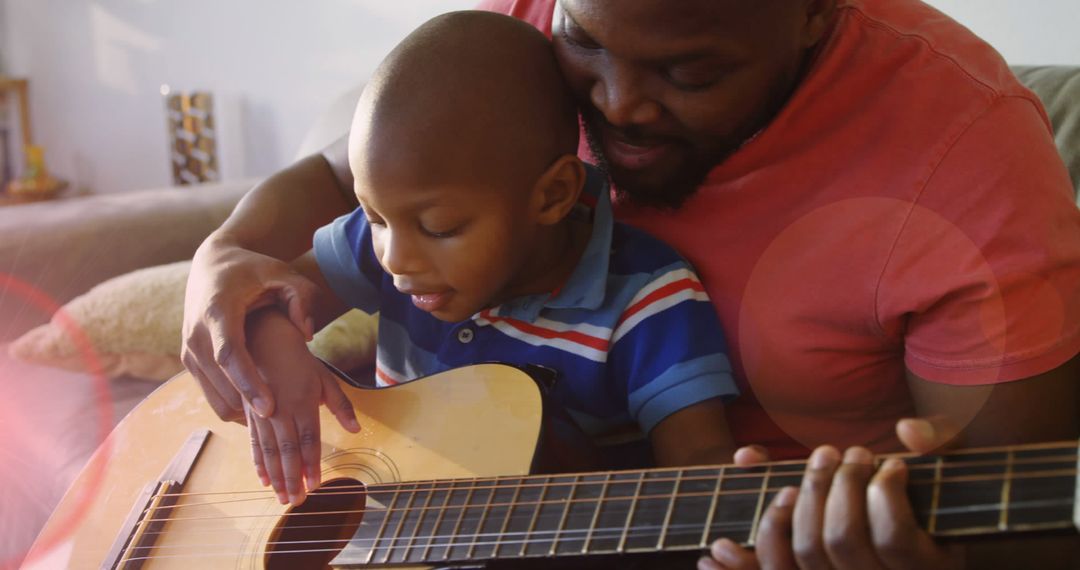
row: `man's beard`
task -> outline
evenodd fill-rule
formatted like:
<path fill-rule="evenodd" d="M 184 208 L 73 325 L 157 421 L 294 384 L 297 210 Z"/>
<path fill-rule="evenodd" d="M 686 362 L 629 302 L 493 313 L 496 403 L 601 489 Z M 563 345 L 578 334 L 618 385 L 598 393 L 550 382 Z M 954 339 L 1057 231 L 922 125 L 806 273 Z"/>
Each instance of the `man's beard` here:
<path fill-rule="evenodd" d="M 597 162 L 597 166 L 606 173 L 612 182 L 616 196 L 638 206 L 649 207 L 664 210 L 677 210 L 696 192 L 705 178 L 715 165 L 722 161 L 723 157 L 713 160 L 691 160 L 669 179 L 658 185 L 646 185 L 635 182 L 631 175 L 613 170 L 603 151 L 603 146 L 592 122 L 585 116 L 584 123 L 586 140 L 592 154 Z"/>

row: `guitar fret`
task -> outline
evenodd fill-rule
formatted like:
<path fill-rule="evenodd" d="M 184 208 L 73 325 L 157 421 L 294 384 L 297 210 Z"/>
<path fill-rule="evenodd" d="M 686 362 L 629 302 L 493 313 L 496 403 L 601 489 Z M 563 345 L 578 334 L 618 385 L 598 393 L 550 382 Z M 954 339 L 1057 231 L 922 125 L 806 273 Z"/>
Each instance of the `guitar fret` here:
<path fill-rule="evenodd" d="M 402 533 L 407 524 L 410 512 L 417 496 L 415 483 L 408 486 L 408 499 L 404 507 L 394 514 L 397 518 L 396 525 L 393 535 L 390 540 L 385 557 L 381 563 L 389 563 L 393 561 L 401 551 L 398 541 L 402 538 Z"/>
<path fill-rule="evenodd" d="M 607 479 L 604 474 L 587 474 L 578 476 L 577 484 L 573 488 L 566 506 L 566 516 L 555 544 L 555 554 L 583 554 L 585 546 L 585 542 L 593 530 L 593 524 L 600 501 L 599 496 L 603 494 Z"/>
<path fill-rule="evenodd" d="M 431 533 L 431 540 L 423 553 L 422 561 L 435 560 L 445 560 L 449 552 L 450 536 L 443 528 L 448 525 L 445 515 L 455 508 L 454 503 L 455 492 L 458 492 L 458 481 L 454 480 L 449 483 L 446 487 L 446 496 L 435 520 L 435 525 Z M 442 556 L 438 555 L 435 548 L 443 547 L 444 549 Z"/>
<path fill-rule="evenodd" d="M 768 489 L 768 484 L 771 473 L 772 466 L 767 464 L 765 474 L 762 479 L 762 483 L 749 537 L 748 543 L 752 545 L 756 544 L 757 533 L 760 523 L 761 517 L 766 501 L 766 497 Z"/>
<path fill-rule="evenodd" d="M 568 499 L 576 483 L 576 476 L 564 475 L 558 475 L 550 478 L 543 498 L 538 508 L 535 528 L 533 534 L 529 538 L 525 550 L 526 556 L 550 556 L 551 549 L 557 546 L 557 538 L 568 504 Z"/>
<path fill-rule="evenodd" d="M 381 545 L 388 521 L 390 520 L 400 493 L 401 487 L 395 486 L 390 502 L 384 506 L 383 518 L 379 527 L 372 540 L 371 547 L 367 555 L 367 559 L 365 564 L 370 564 L 374 558 Z"/>
<path fill-rule="evenodd" d="M 471 530 L 472 524 L 470 513 L 475 507 L 473 502 L 478 490 L 482 497 L 485 490 L 490 493 L 490 486 L 486 482 L 480 483 L 478 479 L 473 479 L 470 486 L 459 516 L 452 533 L 451 544 L 448 553 L 448 560 L 466 560 L 476 537 L 471 536 L 466 543 L 466 538 L 475 534 L 475 530 Z"/>
<path fill-rule="evenodd" d="M 1007 455 L 1004 479 L 1002 486 L 1000 504 L 1000 515 L 998 523 L 998 529 L 1003 531 L 1008 529 L 1008 516 L 1010 500 L 1011 486 L 1013 474 L 1013 467 L 1014 455 L 1012 450 L 1008 450 Z"/>
<path fill-rule="evenodd" d="M 930 511 L 930 519 L 928 525 L 928 532 L 933 534 L 936 530 L 937 522 L 937 514 L 940 502 L 941 478 L 943 463 L 943 458 L 939 456 L 935 462 L 935 467 L 932 497 Z"/>
<path fill-rule="evenodd" d="M 414 510 L 410 506 L 416 502 L 414 497 L 403 521 L 404 528 L 411 527 L 412 531 L 407 533 L 408 540 L 403 548 L 398 548 L 390 562 L 405 562 L 409 560 L 414 548 L 417 544 L 418 537 L 423 537 L 422 532 L 424 520 L 429 513 L 429 507 L 433 496 L 436 483 L 432 481 L 427 483 L 427 488 L 422 488 L 418 485 L 414 490 L 414 495 L 423 498 L 423 504 Z M 415 519 L 415 524 L 409 523 Z"/>
<path fill-rule="evenodd" d="M 679 488 L 683 475 L 683 470 L 676 471 L 676 476 L 668 506 L 661 528 L 660 535 L 658 536 L 655 549 L 659 550 L 663 547 L 664 541 L 668 533 L 671 519 L 675 506 L 678 495 Z"/>
<path fill-rule="evenodd" d="M 611 480 L 611 472 L 605 474 L 600 494 L 596 503 L 592 518 L 591 518 L 583 545 L 580 552 L 584 554 L 588 553 L 593 538 L 593 534 L 596 528 L 597 522 L 599 520 L 602 507 L 606 499 L 609 484 Z"/>
<path fill-rule="evenodd" d="M 1008 518 L 1009 530 L 1021 530 L 1043 528 L 1068 528 L 1076 526 L 1070 522 L 1074 504 L 1080 505 L 1076 497 L 1078 485 L 1076 448 L 1074 443 L 1064 456 L 1061 449 L 1029 449 L 1021 448 L 1014 451 L 1014 460 L 1011 467 L 1013 475 L 1009 491 Z"/>
<path fill-rule="evenodd" d="M 631 501 L 622 534 L 615 552 L 623 553 L 629 535 L 629 531 L 644 480 L 645 472 L 642 470 L 639 474 L 633 497 Z"/>
<path fill-rule="evenodd" d="M 491 510 L 493 501 L 496 494 L 494 489 L 490 489 L 487 494 L 487 499 L 481 511 L 479 521 L 467 551 L 466 558 L 470 560 L 474 558 L 474 554 L 476 551 L 476 547 L 482 533 L 485 521 Z M 490 486 L 495 486 L 499 483 L 491 483 Z"/>
<path fill-rule="evenodd" d="M 434 536 L 444 513 L 446 504 L 449 500 L 449 488 L 439 481 L 432 481 L 424 506 L 416 527 L 413 538 L 410 542 L 404 562 L 419 562 L 426 560 L 434 543 Z M 429 522 L 430 516 L 434 516 L 434 520 Z"/>
<path fill-rule="evenodd" d="M 1000 520 L 1001 498 L 1006 453 L 1002 450 L 984 453 L 971 453 L 948 457 L 943 460 L 940 497 L 935 528 L 937 532 L 952 532 L 997 527 Z"/>
<path fill-rule="evenodd" d="M 526 555 L 532 534 L 534 533 L 541 509 L 541 506 L 545 499 L 549 488 L 550 477 L 545 477 L 544 482 L 540 488 L 540 492 L 533 509 L 533 513 L 530 519 L 529 524 L 522 538 L 521 546 L 518 555 L 520 558 Z"/>
<path fill-rule="evenodd" d="M 699 544 L 699 548 L 707 548 L 709 542 L 708 540 L 718 501 L 726 469 L 726 466 L 721 466 L 716 478 L 716 481 L 708 510 L 707 518 L 703 527 Z"/>
<path fill-rule="evenodd" d="M 503 537 L 507 536 L 515 513 L 519 506 L 518 504 L 523 486 L 525 480 L 521 479 L 511 480 L 506 482 L 512 485 L 514 491 L 507 509 L 507 511 L 499 530 L 493 550 L 493 556 L 497 558 L 499 557 L 502 546 Z"/>
<path fill-rule="evenodd" d="M 656 547 L 661 550 L 676 549 L 688 549 L 701 548 L 701 543 L 707 533 L 715 507 L 722 468 L 695 468 L 682 471 L 673 489 L 674 496 L 669 517 L 665 524 L 664 535 Z"/>
<path fill-rule="evenodd" d="M 551 546 L 549 549 L 549 555 L 552 556 L 556 554 L 560 538 L 565 528 L 567 518 L 570 512 L 571 505 L 572 505 L 579 480 L 575 475 L 570 487 L 567 499 L 563 508 L 561 516 L 554 533 Z"/>
<path fill-rule="evenodd" d="M 461 517 L 464 513 L 464 506 L 468 501 L 473 483 L 469 480 L 455 480 L 450 484 L 446 502 L 439 516 L 439 521 L 436 526 L 432 541 L 433 547 L 430 555 L 425 556 L 425 561 L 433 561 L 437 560 L 444 561 L 449 559 L 457 536 L 456 530 Z M 455 510 L 459 511 L 455 519 Z"/>

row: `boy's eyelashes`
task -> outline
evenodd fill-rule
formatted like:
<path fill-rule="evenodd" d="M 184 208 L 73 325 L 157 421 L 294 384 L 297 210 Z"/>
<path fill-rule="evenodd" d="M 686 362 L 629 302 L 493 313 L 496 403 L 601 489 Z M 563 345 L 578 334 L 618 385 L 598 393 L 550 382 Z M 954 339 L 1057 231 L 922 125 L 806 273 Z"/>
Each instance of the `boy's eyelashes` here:
<path fill-rule="evenodd" d="M 438 239 L 444 239 L 453 237 L 461 233 L 466 224 L 461 224 L 451 228 L 439 231 L 430 229 L 426 227 L 421 223 L 419 226 L 420 232 L 427 236 Z"/>
<path fill-rule="evenodd" d="M 427 227 L 421 222 L 417 220 L 417 227 L 420 233 L 428 237 L 439 239 L 444 239 L 454 237 L 460 234 L 468 223 L 462 223 L 455 226 L 452 226 L 447 229 L 431 229 Z M 386 221 L 367 212 L 366 215 L 369 225 L 381 228 L 387 227 Z"/>

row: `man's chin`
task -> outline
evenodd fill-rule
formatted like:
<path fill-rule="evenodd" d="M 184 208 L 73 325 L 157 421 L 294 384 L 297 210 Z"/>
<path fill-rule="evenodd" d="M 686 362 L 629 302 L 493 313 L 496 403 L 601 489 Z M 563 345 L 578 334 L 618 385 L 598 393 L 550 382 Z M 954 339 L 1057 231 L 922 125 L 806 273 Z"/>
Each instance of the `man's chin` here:
<path fill-rule="evenodd" d="M 586 138 L 592 154 L 600 168 L 608 174 L 619 197 L 637 205 L 662 209 L 678 209 L 696 190 L 708 172 L 707 168 L 693 167 L 684 165 L 685 160 L 679 160 L 677 156 L 648 168 L 627 169 L 608 160 L 604 152 L 602 143 L 595 130 L 587 127 Z"/>
<path fill-rule="evenodd" d="M 705 177 L 705 173 L 687 171 L 676 173 L 667 172 L 623 171 L 613 168 L 608 171 L 617 195 L 635 205 L 670 210 L 678 209 L 695 193 Z"/>

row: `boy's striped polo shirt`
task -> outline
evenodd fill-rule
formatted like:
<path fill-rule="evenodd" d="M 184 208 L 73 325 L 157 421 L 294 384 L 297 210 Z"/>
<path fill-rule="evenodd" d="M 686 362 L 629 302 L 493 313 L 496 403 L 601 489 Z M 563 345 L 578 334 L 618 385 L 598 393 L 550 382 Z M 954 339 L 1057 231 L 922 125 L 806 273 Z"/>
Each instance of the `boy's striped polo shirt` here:
<path fill-rule="evenodd" d="M 462 323 L 445 323 L 413 305 L 410 297 L 394 289 L 392 276 L 382 270 L 373 252 L 370 228 L 361 208 L 339 218 L 315 233 L 314 248 L 319 267 L 334 292 L 348 304 L 367 312 L 380 312 L 376 375 L 379 386 L 392 385 L 465 365 L 495 361 L 520 365 L 533 364 L 556 370 L 560 374 L 552 393 L 555 403 L 564 407 L 584 431 L 600 444 L 639 439 L 667 416 L 683 408 L 716 397 L 728 399 L 738 395 L 718 318 L 695 272 L 673 249 L 647 234 L 613 220 L 605 175 L 590 165 L 583 202 L 596 202 L 592 210 L 580 205 L 578 212 L 593 216 L 592 232 L 583 256 L 565 284 L 556 293 L 524 297 L 481 311 Z"/>

